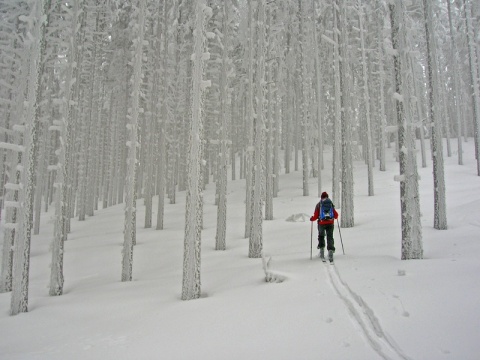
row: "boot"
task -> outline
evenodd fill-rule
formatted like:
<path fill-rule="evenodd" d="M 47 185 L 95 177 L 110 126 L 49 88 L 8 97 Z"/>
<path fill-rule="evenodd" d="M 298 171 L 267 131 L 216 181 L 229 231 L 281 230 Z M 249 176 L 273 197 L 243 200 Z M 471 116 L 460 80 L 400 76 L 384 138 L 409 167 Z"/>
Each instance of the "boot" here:
<path fill-rule="evenodd" d="M 324 252 L 324 248 L 320 248 L 320 257 L 323 261 L 325 259 Z"/>
<path fill-rule="evenodd" d="M 329 261 L 332 262 L 333 262 L 333 250 L 329 250 L 328 253 Z"/>

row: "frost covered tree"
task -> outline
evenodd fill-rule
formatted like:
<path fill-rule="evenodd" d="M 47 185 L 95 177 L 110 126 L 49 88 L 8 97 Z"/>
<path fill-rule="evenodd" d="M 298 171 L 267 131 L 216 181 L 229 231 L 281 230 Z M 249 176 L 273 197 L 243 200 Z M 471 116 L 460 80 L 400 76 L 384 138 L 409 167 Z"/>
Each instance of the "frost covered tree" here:
<path fill-rule="evenodd" d="M 322 181 L 322 171 L 324 167 L 323 149 L 324 145 L 323 135 L 324 129 L 324 111 L 323 96 L 322 75 L 323 65 L 320 59 L 320 55 L 319 42 L 320 42 L 319 35 L 320 30 L 318 28 L 315 13 L 316 15 L 316 1 L 312 0 L 311 4 L 312 6 L 311 10 L 312 12 L 311 30 L 313 38 L 314 70 L 315 68 L 315 93 L 316 101 L 315 112 L 317 123 L 317 147 L 318 151 L 317 158 L 317 193 L 319 198 L 323 192 Z"/>
<path fill-rule="evenodd" d="M 203 191 L 202 167 L 203 117 L 203 94 L 206 87 L 209 83 L 203 77 L 204 63 L 209 57 L 206 47 L 206 38 L 205 29 L 206 17 L 211 17 L 212 9 L 206 5 L 205 0 L 198 0 L 195 5 L 195 23 L 193 32 L 194 50 L 191 59 L 193 63 L 192 84 L 191 123 L 188 150 L 186 203 L 185 220 L 184 253 L 183 263 L 182 300 L 189 300 L 199 298 L 201 294 L 201 268 L 201 238 Z"/>
<path fill-rule="evenodd" d="M 463 155 L 462 138 L 461 105 L 460 106 L 461 97 L 459 75 L 458 50 L 456 36 L 454 29 L 453 22 L 452 8 L 450 0 L 446 0 L 447 5 L 449 29 L 450 43 L 450 54 L 451 68 L 450 72 L 452 79 L 451 87 L 453 87 L 453 99 L 454 109 L 452 113 L 457 135 L 458 164 L 463 166 Z"/>
<path fill-rule="evenodd" d="M 1 14 L 0 25 L 1 38 L 4 43 L 0 52 L 0 70 L 2 85 L 0 89 L 0 120 L 2 136 L 1 151 L 1 176 L 0 181 L 2 196 L 0 214 L 3 221 L 4 231 L 2 254 L 0 282 L 0 292 L 8 292 L 12 290 L 13 252 L 15 233 L 18 229 L 18 216 L 19 206 L 18 199 L 20 187 L 21 165 L 23 150 L 23 137 L 24 127 L 18 124 L 24 108 L 24 94 L 26 90 L 28 73 L 28 57 L 24 55 L 29 49 L 24 47 L 18 34 L 24 34 L 28 22 L 20 21 L 30 14 L 26 3 L 17 4 Z"/>
<path fill-rule="evenodd" d="M 76 31 L 80 23 L 81 1 L 76 1 L 66 13 L 66 19 L 70 20 L 69 33 L 66 40 L 68 42 L 67 53 L 67 59 L 64 64 L 63 75 L 65 80 L 60 95 L 62 101 L 61 108 L 61 119 L 52 126 L 60 132 L 60 146 L 57 151 L 58 155 L 58 162 L 56 166 L 56 176 L 55 183 L 56 187 L 55 204 L 55 218 L 54 233 L 52 247 L 52 259 L 49 295 L 61 295 L 63 292 L 63 264 L 64 242 L 67 237 L 67 228 L 66 223 L 69 217 L 68 209 L 69 199 L 71 164 L 71 156 L 73 141 L 73 118 L 72 120 L 73 87 L 76 80 L 75 64 L 78 59 L 77 55 L 78 47 Z"/>
<path fill-rule="evenodd" d="M 249 244 L 249 250 L 248 254 L 249 258 L 260 258 L 263 250 L 263 225 L 262 221 L 263 191 L 264 174 L 263 170 L 262 153 L 264 149 L 264 131 L 265 127 L 264 100 L 265 52 L 265 0 L 259 0 L 257 3 L 257 30 L 256 32 L 258 37 L 256 67 L 256 104 L 254 120 L 254 145 L 253 168 L 252 201 L 252 217 Z"/>
<path fill-rule="evenodd" d="M 228 55 L 230 43 L 230 33 L 229 29 L 230 25 L 231 9 L 231 5 L 230 0 L 224 0 L 221 11 L 222 15 L 221 19 L 222 23 L 221 32 L 216 36 L 221 44 L 221 63 L 219 87 L 220 93 L 220 110 L 219 114 L 220 132 L 219 146 L 220 146 L 218 173 L 217 181 L 218 191 L 217 224 L 215 250 L 226 250 L 226 227 L 227 223 L 226 219 L 227 209 L 227 174 L 228 164 L 227 129 L 228 125 L 227 121 L 228 115 L 227 109 L 229 93 L 228 78 L 228 69 L 229 59 Z"/>
<path fill-rule="evenodd" d="M 374 165 L 372 145 L 372 124 L 371 114 L 370 85 L 368 67 L 368 61 L 366 52 L 365 35 L 366 31 L 364 27 L 365 6 L 361 0 L 357 0 L 356 9 L 358 13 L 358 20 L 360 36 L 361 64 L 362 68 L 363 89 L 363 98 L 365 110 L 366 132 L 366 151 L 368 174 L 368 195 L 373 197 L 374 193 L 373 167 Z"/>
<path fill-rule="evenodd" d="M 426 39 L 427 69 L 428 110 L 428 114 L 431 130 L 431 144 L 433 163 L 434 201 L 434 229 L 447 229 L 444 167 L 442 138 L 442 134 L 439 117 L 440 101 L 438 92 L 440 87 L 438 80 L 438 73 L 436 43 L 434 32 L 433 4 L 431 0 L 423 0 L 425 32 Z"/>
<path fill-rule="evenodd" d="M 340 100 L 341 108 L 340 119 L 336 120 L 340 122 L 341 132 L 341 200 L 340 198 L 342 212 L 341 223 L 342 227 L 354 227 L 354 204 L 353 169 L 352 146 L 352 108 L 350 92 L 352 80 L 349 57 L 347 30 L 344 25 L 347 21 L 347 4 L 342 0 L 339 5 L 339 12 L 340 34 L 339 38 L 340 74 Z"/>
<path fill-rule="evenodd" d="M 254 78 L 255 32 L 256 26 L 254 16 L 254 12 L 255 2 L 248 2 L 248 13 L 247 17 L 248 27 L 248 41 L 246 73 L 247 73 L 246 106 L 245 122 L 246 138 L 245 174 L 246 182 L 245 233 L 245 238 L 250 238 L 252 229 L 252 218 L 253 204 L 252 200 L 253 186 L 253 177 L 252 173 L 253 165 L 253 138 L 254 134 L 253 129 L 254 119 L 254 89 Z"/>
<path fill-rule="evenodd" d="M 467 47 L 469 70 L 469 77 L 471 88 L 469 92 L 471 95 L 471 99 L 473 106 L 473 113 L 474 133 L 476 148 L 477 171 L 477 175 L 480 176 L 480 95 L 479 64 L 476 46 L 475 45 L 475 39 L 473 23 L 471 2 L 467 0 L 463 0 L 463 13 L 466 27 Z"/>
<path fill-rule="evenodd" d="M 46 23 L 45 15 L 48 4 L 43 1 L 29 1 L 30 12 L 28 16 L 18 19 L 27 23 L 27 30 L 31 36 L 24 39 L 25 55 L 28 60 L 28 82 L 25 100 L 25 108 L 22 116 L 25 124 L 24 143 L 24 154 L 21 165 L 22 169 L 19 196 L 19 221 L 14 243 L 12 293 L 10 314 L 14 315 L 28 311 L 28 304 L 30 257 L 30 247 L 33 225 L 32 218 L 36 165 L 36 150 L 39 122 L 37 110 L 38 106 L 38 99 L 40 72 L 40 65 L 42 61 L 42 51 L 44 47 Z"/>
<path fill-rule="evenodd" d="M 334 44 L 333 55 L 334 68 L 333 70 L 334 101 L 333 144 L 332 167 L 332 194 L 331 198 L 338 203 L 338 199 L 341 197 L 340 192 L 340 174 L 342 168 L 340 156 L 341 152 L 341 122 L 340 120 L 342 116 L 342 85 L 345 83 L 341 81 L 342 76 L 341 67 L 341 31 L 340 8 L 338 4 L 338 0 L 334 0 L 332 8 L 333 16 L 333 40 Z"/>
<path fill-rule="evenodd" d="M 122 273 L 121 277 L 122 281 L 132 281 L 133 253 L 133 247 L 136 241 L 136 196 L 135 198 L 137 160 L 138 142 L 138 120 L 140 112 L 143 112 L 140 106 L 143 54 L 143 46 L 144 40 L 146 0 L 138 0 L 133 9 L 135 14 L 132 17 L 132 22 L 135 21 L 133 28 L 134 32 L 132 51 L 133 64 L 132 85 L 132 102 L 130 114 L 130 122 L 128 126 L 129 134 L 129 139 L 127 143 L 128 148 L 126 189 L 125 206 L 125 217 L 124 238 L 122 254 Z"/>
<path fill-rule="evenodd" d="M 405 12 L 405 4 L 400 0 L 394 0 L 388 4 L 391 26 L 392 52 L 394 67 L 394 96 L 396 107 L 396 111 L 398 138 L 400 174 L 398 178 L 400 185 L 401 219 L 402 237 L 401 257 L 403 260 L 410 259 L 421 259 L 423 255 L 422 235 L 421 231 L 417 168 L 415 152 L 413 141 L 414 132 L 411 117 L 411 101 L 409 93 L 412 89 L 410 72 L 408 68 L 410 54 L 406 39 L 407 26 L 404 18 Z"/>
<path fill-rule="evenodd" d="M 303 4 L 304 0 L 298 0 L 299 36 L 299 100 L 298 105 L 300 108 L 300 120 L 302 148 L 302 164 L 303 196 L 309 196 L 309 186 L 308 182 L 309 174 L 309 162 L 308 158 L 309 152 L 309 128 L 308 109 L 309 90 L 310 86 L 309 77 L 307 73 L 307 66 L 306 61 L 308 45 L 307 44 L 306 8 L 306 4 Z"/>
<path fill-rule="evenodd" d="M 158 195 L 157 214 L 157 222 L 156 229 L 160 230 L 164 228 L 165 198 L 166 178 L 165 174 L 166 170 L 166 122 L 168 109 L 166 99 L 167 99 L 168 87 L 168 33 L 169 29 L 168 24 L 168 9 L 167 2 L 164 0 L 162 12 L 162 19 L 163 19 L 161 27 L 163 32 L 163 37 L 162 41 L 163 45 L 163 51 L 161 55 L 161 82 L 161 96 L 160 113 L 158 127 L 158 135 L 157 155 L 158 159 L 157 180 L 157 191 Z"/>

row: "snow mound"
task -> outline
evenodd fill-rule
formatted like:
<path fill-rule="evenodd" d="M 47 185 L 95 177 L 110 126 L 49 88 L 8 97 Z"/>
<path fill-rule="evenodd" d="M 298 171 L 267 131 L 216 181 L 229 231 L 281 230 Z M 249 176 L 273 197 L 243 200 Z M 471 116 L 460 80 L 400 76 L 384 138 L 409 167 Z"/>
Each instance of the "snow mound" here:
<path fill-rule="evenodd" d="M 270 257 L 267 261 L 263 253 L 262 256 L 262 263 L 265 274 L 265 281 L 271 283 L 280 283 L 284 282 L 287 278 L 286 276 L 278 272 L 273 271 L 269 269 L 272 258 Z"/>
<path fill-rule="evenodd" d="M 298 214 L 293 214 L 286 219 L 286 221 L 291 222 L 303 222 L 310 221 L 310 215 L 304 213 L 300 213 Z"/>

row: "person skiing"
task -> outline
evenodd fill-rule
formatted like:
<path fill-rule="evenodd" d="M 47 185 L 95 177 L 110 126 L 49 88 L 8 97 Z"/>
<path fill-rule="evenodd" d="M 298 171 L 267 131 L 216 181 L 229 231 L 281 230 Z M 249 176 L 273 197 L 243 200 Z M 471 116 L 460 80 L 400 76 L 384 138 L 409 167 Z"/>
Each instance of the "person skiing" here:
<path fill-rule="evenodd" d="M 335 250 L 333 233 L 334 231 L 334 221 L 338 218 L 338 214 L 327 192 L 323 192 L 321 195 L 321 199 L 315 208 L 314 215 L 310 219 L 312 222 L 318 219 L 318 244 L 317 249 L 320 249 L 320 258 L 325 262 L 325 255 L 324 251 L 325 247 L 325 233 L 327 238 L 327 246 L 329 261 L 333 263 L 333 254 Z"/>

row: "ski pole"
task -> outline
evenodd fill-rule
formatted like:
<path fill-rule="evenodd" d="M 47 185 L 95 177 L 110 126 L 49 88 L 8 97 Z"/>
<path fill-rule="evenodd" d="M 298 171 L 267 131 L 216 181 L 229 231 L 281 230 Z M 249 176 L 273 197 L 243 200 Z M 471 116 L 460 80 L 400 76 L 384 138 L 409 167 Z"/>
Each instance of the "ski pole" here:
<path fill-rule="evenodd" d="M 311 237 L 310 252 L 310 260 L 312 260 L 312 254 L 313 238 L 313 223 L 311 220 Z"/>
<path fill-rule="evenodd" d="M 337 225 L 339 232 L 341 242 L 343 254 L 345 255 L 344 246 L 343 247 L 343 242 L 341 234 L 340 227 L 338 220 L 337 218 Z"/>

